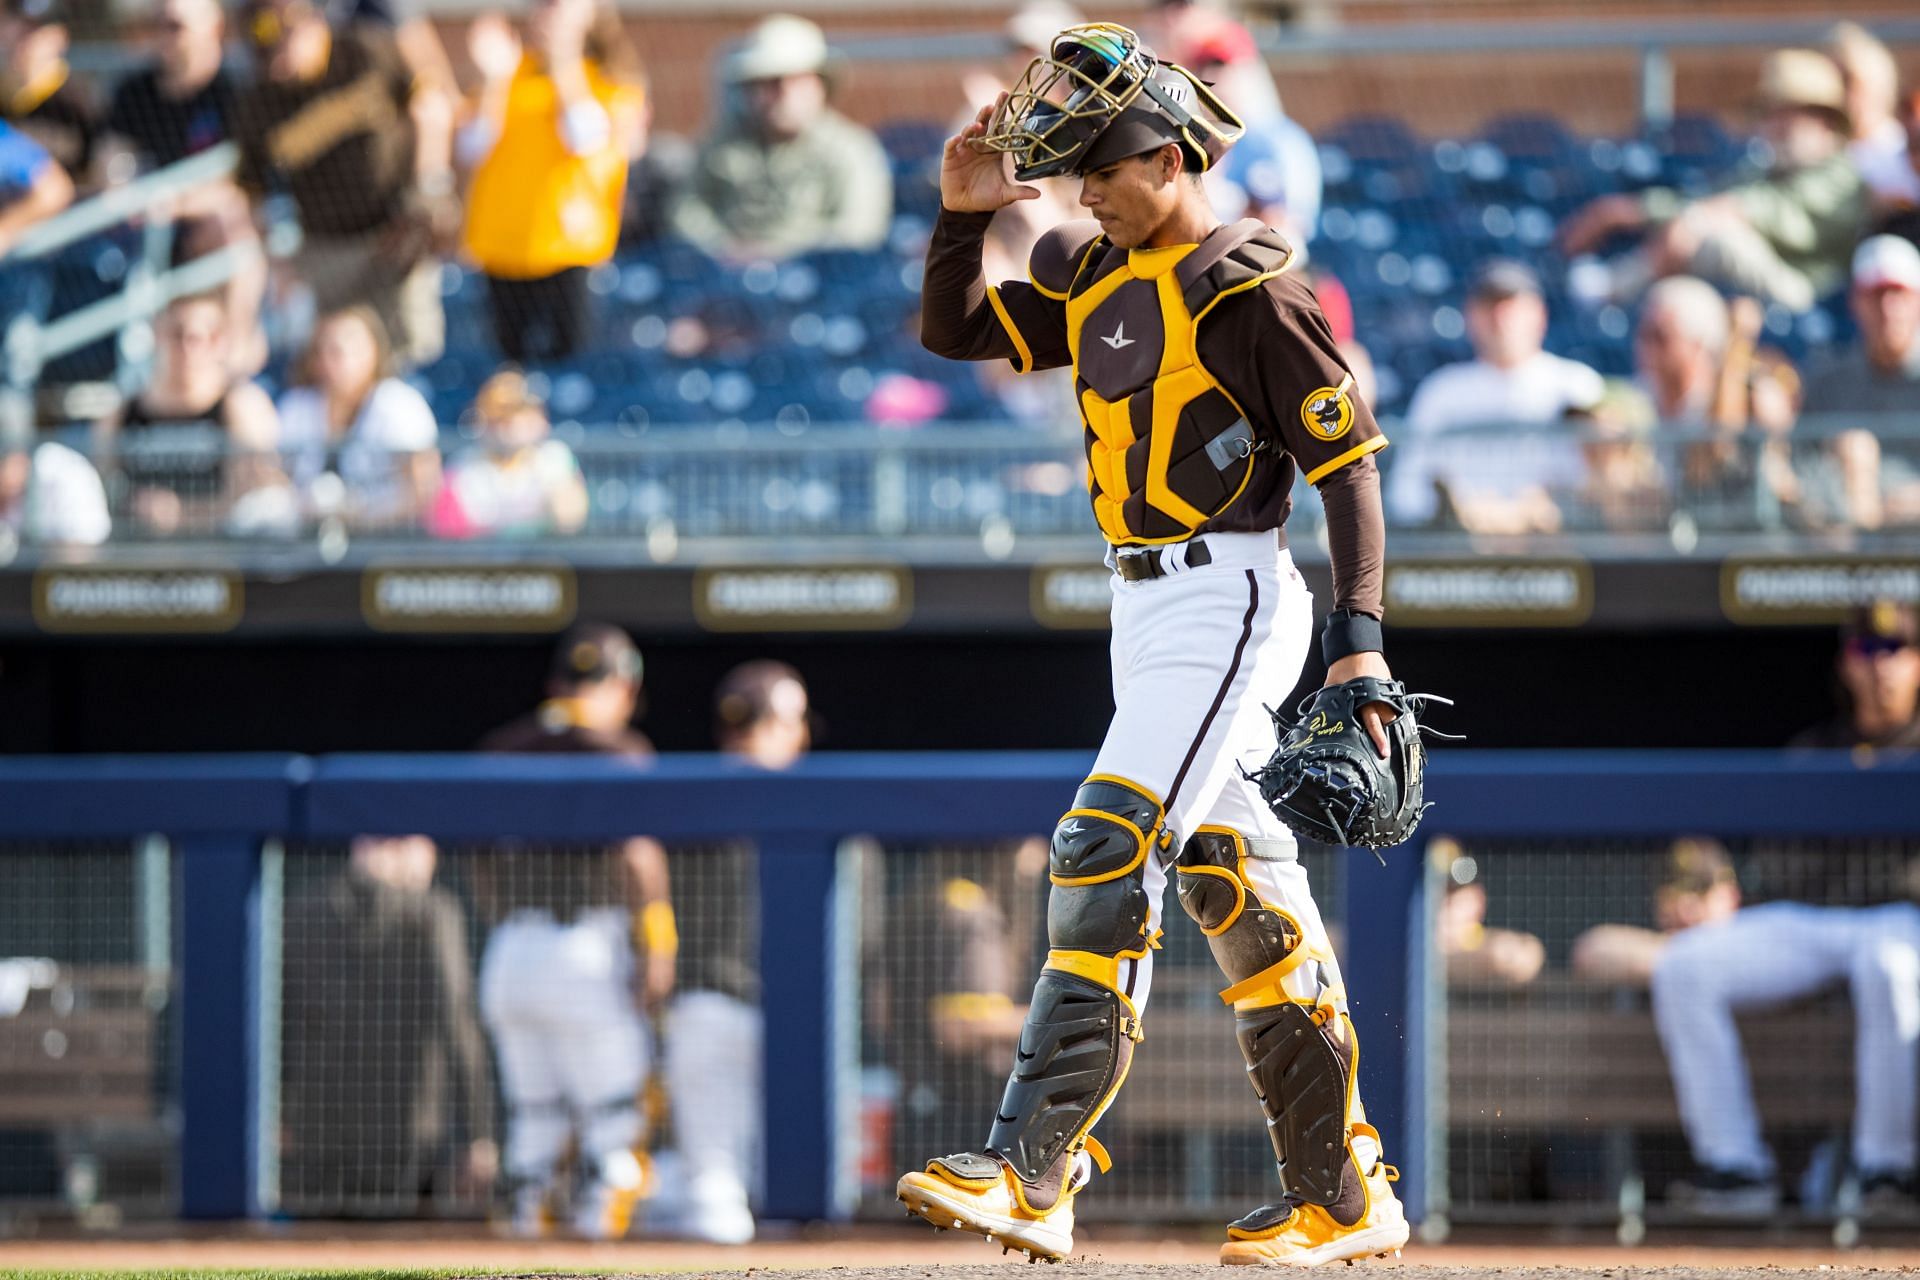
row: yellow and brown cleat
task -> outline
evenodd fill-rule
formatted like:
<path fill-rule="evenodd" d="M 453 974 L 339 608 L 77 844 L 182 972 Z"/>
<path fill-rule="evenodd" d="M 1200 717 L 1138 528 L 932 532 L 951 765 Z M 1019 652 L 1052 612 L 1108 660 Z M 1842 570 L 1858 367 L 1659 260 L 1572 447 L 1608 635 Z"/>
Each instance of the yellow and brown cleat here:
<path fill-rule="evenodd" d="M 897 1197 L 910 1213 L 941 1229 L 956 1229 L 978 1234 L 1008 1250 L 1021 1249 L 1031 1261 L 1059 1262 L 1071 1252 L 1074 1221 L 1073 1199 L 1090 1178 L 1089 1161 L 1081 1155 L 1070 1155 L 1061 1162 L 1065 1172 L 1037 1185 L 1026 1184 L 1006 1163 L 992 1153 L 961 1153 L 931 1160 L 925 1171 L 903 1174 L 897 1185 Z"/>
<path fill-rule="evenodd" d="M 1228 1226 L 1229 1239 L 1219 1252 L 1222 1264 L 1307 1267 L 1397 1254 L 1409 1239 L 1409 1226 L 1388 1183 L 1398 1175 L 1390 1166 L 1377 1162 L 1372 1174 L 1359 1181 L 1365 1207 L 1347 1224 L 1340 1221 L 1342 1205 L 1320 1206 L 1290 1199 L 1258 1209 Z"/>

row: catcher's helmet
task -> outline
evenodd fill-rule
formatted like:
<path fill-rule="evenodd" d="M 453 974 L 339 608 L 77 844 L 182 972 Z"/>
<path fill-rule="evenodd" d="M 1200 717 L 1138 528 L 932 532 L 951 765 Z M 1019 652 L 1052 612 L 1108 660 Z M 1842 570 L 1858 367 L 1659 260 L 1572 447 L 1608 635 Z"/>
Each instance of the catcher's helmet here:
<path fill-rule="evenodd" d="M 992 118 L 980 146 L 1012 154 L 1016 181 L 1081 173 L 1175 142 L 1181 145 L 1194 172 L 1208 170 L 1245 131 L 1241 120 L 1190 70 L 1158 59 L 1127 27 L 1096 23 L 1068 27 L 1055 37 L 1046 56 L 1034 59 Z"/>

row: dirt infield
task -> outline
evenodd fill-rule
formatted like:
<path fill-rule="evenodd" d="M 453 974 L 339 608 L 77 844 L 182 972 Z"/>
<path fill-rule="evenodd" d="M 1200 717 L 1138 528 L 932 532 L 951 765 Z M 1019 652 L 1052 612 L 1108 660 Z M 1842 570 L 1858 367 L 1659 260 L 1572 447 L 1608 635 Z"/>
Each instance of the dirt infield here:
<path fill-rule="evenodd" d="M 114 1237 L 72 1236 L 0 1240 L 0 1269 L 60 1269 L 97 1272 L 127 1269 L 333 1269 L 365 1271 L 420 1268 L 592 1276 L 674 1273 L 739 1278 L 775 1270 L 783 1280 L 970 1280 L 1029 1265 L 1018 1255 L 1003 1257 L 978 1239 L 903 1228 L 853 1228 L 806 1232 L 733 1250 L 679 1242 L 535 1243 L 499 1240 L 473 1230 L 431 1226 L 301 1224 L 199 1234 L 135 1227 Z M 1410 1246 L 1402 1258 L 1363 1265 L 1419 1273 L 1406 1280 L 1621 1280 L 1647 1275 L 1672 1280 L 1837 1280 L 1840 1274 L 1920 1272 L 1920 1240 L 1841 1252 L 1806 1237 L 1729 1236 L 1698 1240 L 1654 1241 L 1636 1248 L 1547 1240 Z M 1152 1280 L 1193 1280 L 1220 1276 L 1212 1233 L 1196 1231 L 1157 1235 L 1085 1227 L 1081 1252 L 1060 1267 L 1030 1267 L 1032 1280 L 1104 1280 L 1144 1275 Z M 1336 1267 L 1334 1276 L 1361 1274 Z"/>

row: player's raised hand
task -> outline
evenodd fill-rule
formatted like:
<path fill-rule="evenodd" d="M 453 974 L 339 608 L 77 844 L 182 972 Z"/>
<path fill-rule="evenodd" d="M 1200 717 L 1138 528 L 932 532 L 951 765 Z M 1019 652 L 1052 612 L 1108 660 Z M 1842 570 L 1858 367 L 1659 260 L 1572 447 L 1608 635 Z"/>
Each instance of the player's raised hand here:
<path fill-rule="evenodd" d="M 1003 153 L 982 148 L 977 143 L 986 133 L 989 121 L 1008 95 L 1002 93 L 993 104 L 981 108 L 974 119 L 948 140 L 943 151 L 940 181 L 942 204 L 946 209 L 956 212 L 991 212 L 1018 201 L 1039 198 L 1039 188 L 1014 182 L 1009 178 L 1007 157 Z"/>

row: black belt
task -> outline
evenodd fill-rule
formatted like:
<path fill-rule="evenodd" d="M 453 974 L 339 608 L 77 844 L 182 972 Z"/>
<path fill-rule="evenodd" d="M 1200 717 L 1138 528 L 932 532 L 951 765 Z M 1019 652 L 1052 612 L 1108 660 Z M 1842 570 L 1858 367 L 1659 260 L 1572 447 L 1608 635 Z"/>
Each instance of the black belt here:
<path fill-rule="evenodd" d="M 1157 547 L 1141 548 L 1115 548 L 1115 570 L 1122 579 L 1129 582 L 1137 582 L 1161 578 L 1172 572 L 1163 562 L 1163 551 L 1167 548 Z M 1203 539 L 1197 537 L 1186 541 L 1185 568 L 1196 568 L 1211 564 L 1212 555 Z"/>

